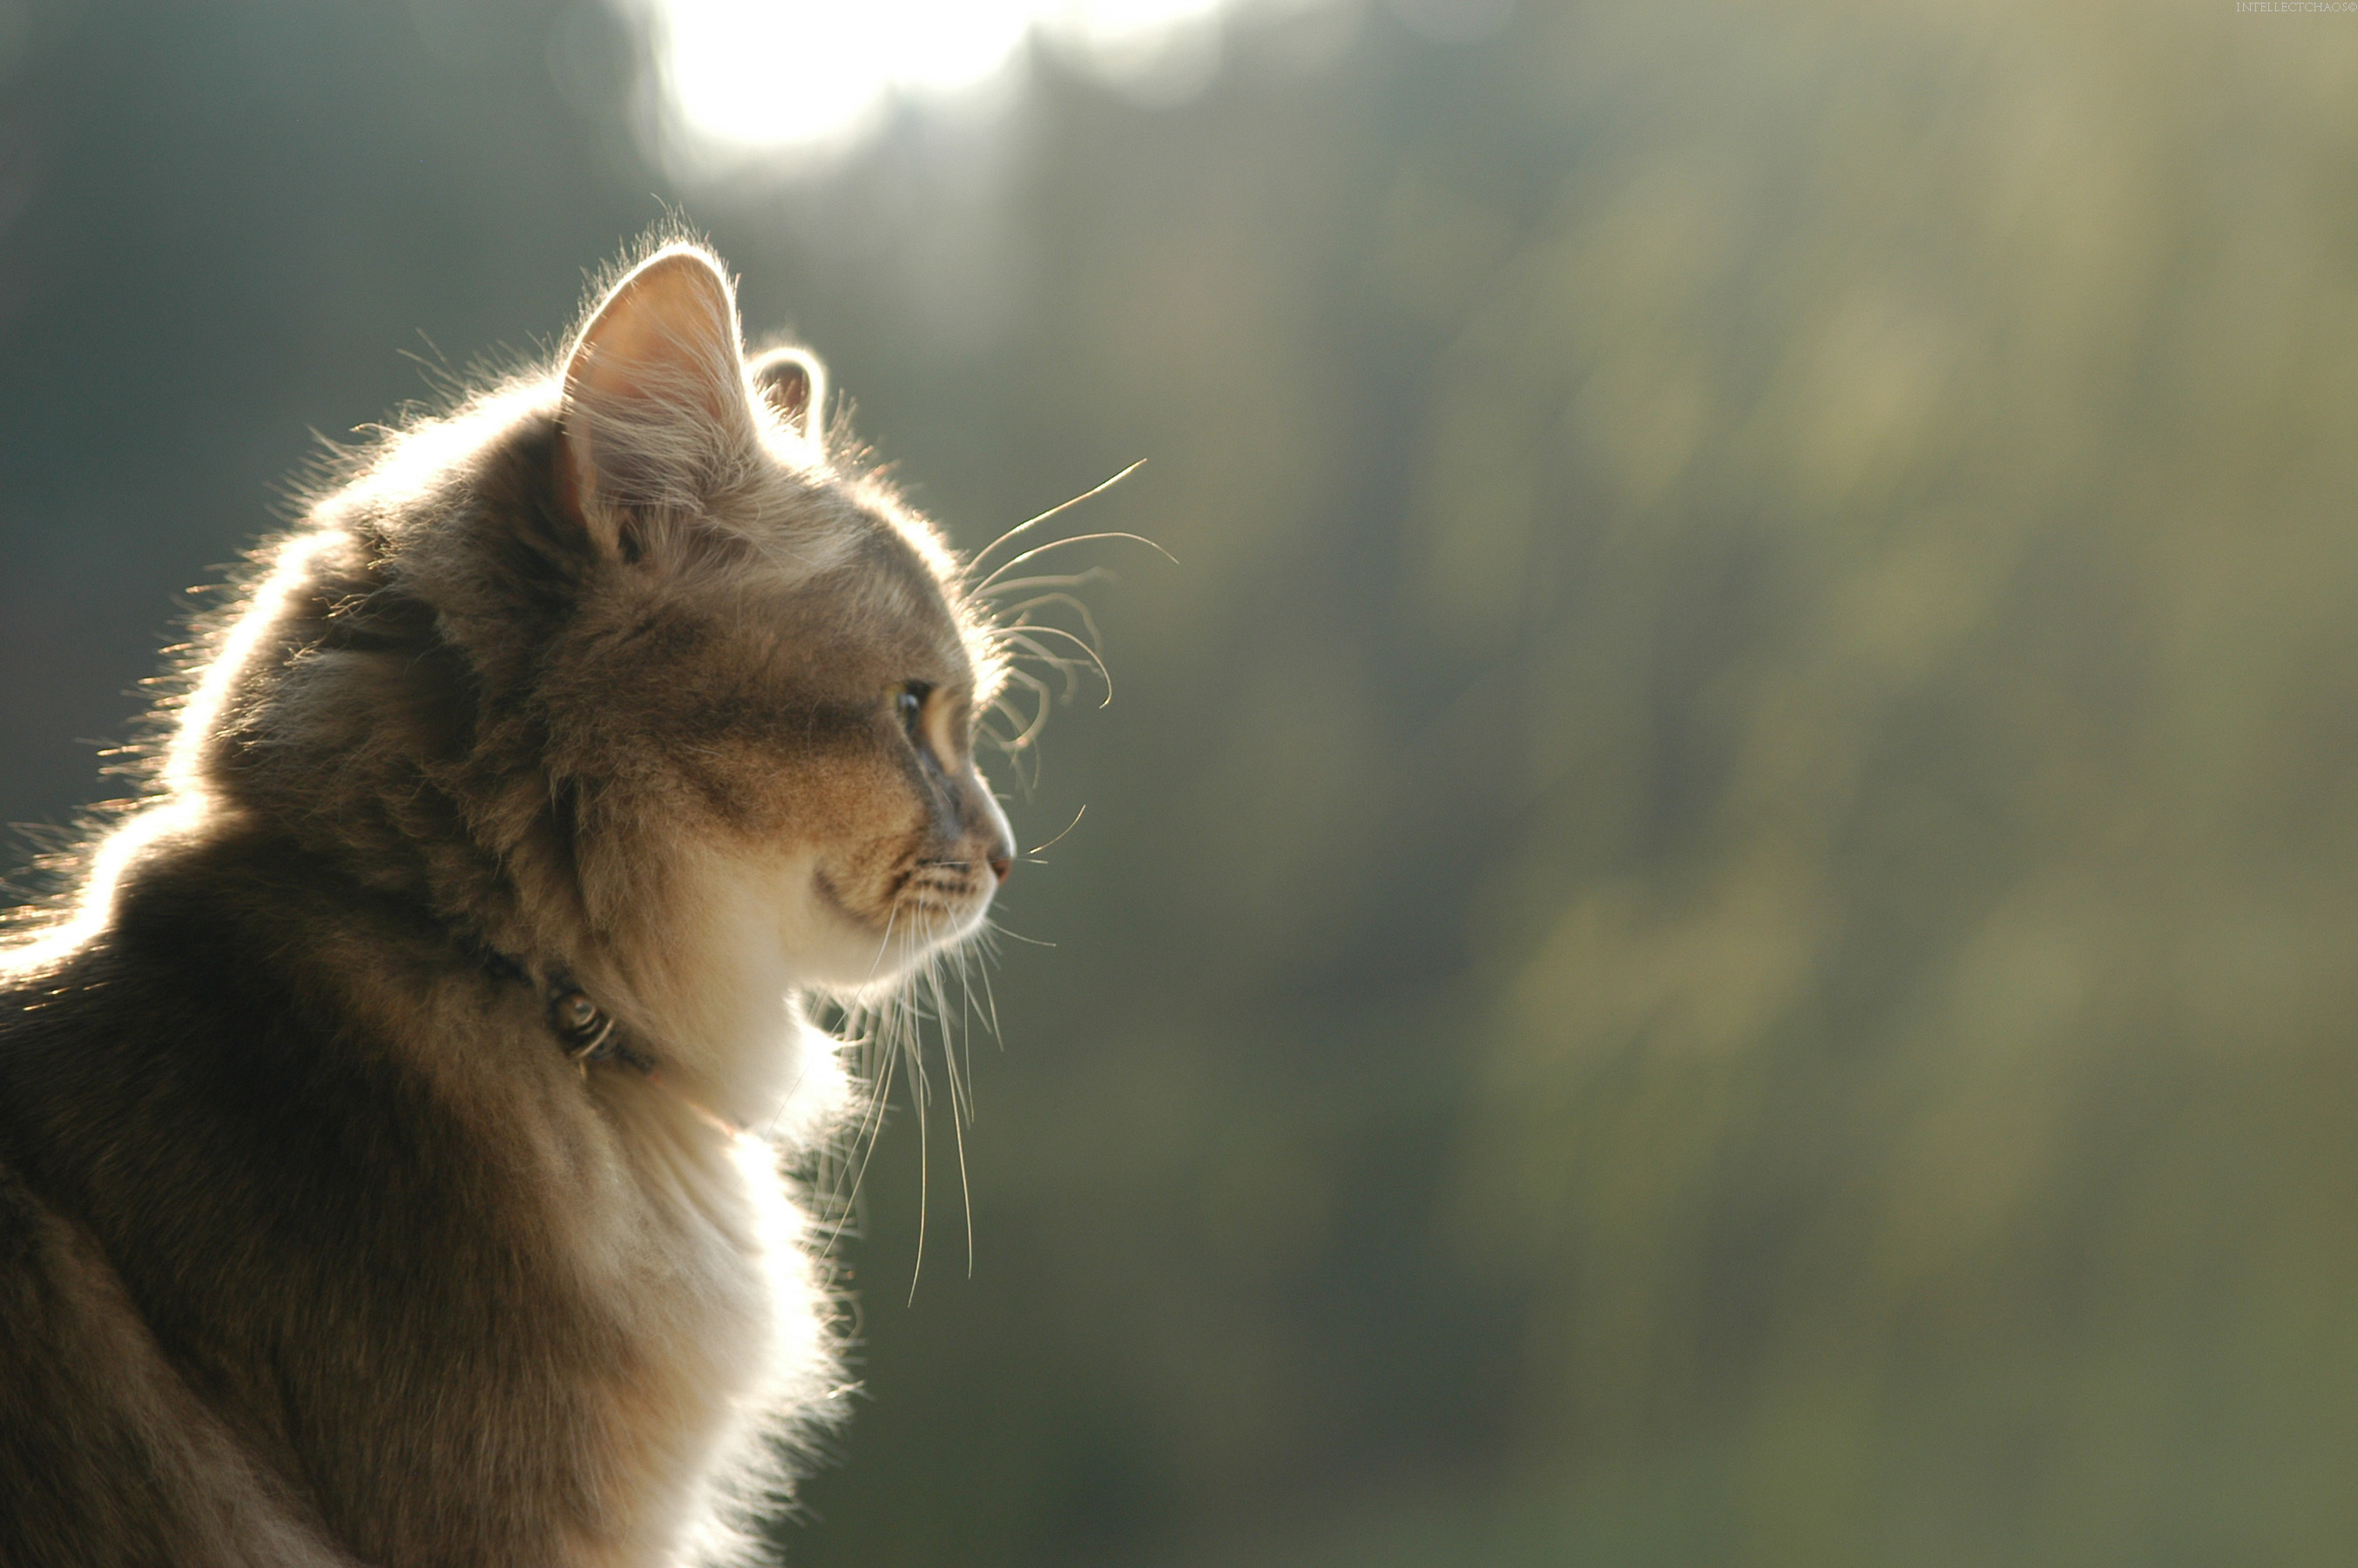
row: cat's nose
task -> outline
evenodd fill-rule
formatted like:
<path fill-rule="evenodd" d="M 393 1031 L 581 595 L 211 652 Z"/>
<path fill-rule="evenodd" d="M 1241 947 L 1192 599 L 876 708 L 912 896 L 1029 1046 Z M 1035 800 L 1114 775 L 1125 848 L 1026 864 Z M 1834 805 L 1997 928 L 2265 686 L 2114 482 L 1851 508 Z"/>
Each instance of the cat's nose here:
<path fill-rule="evenodd" d="M 969 797 L 973 816 L 969 816 L 970 830 L 978 830 L 977 837 L 987 838 L 991 843 L 984 858 L 999 883 L 1003 883 L 1011 874 L 1016 851 L 1016 844 L 1011 828 L 997 801 L 979 773 L 973 776 L 974 788 Z"/>

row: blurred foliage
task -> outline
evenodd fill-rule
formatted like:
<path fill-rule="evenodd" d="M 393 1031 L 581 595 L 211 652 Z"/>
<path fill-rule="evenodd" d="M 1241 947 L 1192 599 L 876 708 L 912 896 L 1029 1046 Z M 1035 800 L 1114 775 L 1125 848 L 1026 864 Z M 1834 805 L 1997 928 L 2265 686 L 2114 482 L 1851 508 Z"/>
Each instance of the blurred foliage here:
<path fill-rule="evenodd" d="M 1445 5 L 1244 12 L 1205 94 L 1150 110 L 1042 53 L 1005 122 L 916 110 L 831 169 L 680 190 L 634 150 L 630 31 L 593 7 L 114 3 L 30 9 L 0 5 L 0 614 L 10 815 L 59 819 L 100 787 L 68 738 L 119 729 L 176 589 L 251 537 L 308 425 L 339 429 L 422 390 L 395 352 L 419 328 L 459 356 L 563 325 L 581 275 L 676 199 L 743 271 L 751 320 L 795 327 L 827 354 L 870 435 L 968 549 L 1143 455 L 1147 470 L 1068 522 L 1152 534 L 1179 559 L 1081 546 L 1119 699 L 1057 718 L 1017 814 L 1028 843 L 1082 820 L 1009 887 L 1006 943 L 992 980 L 1005 1045 L 976 1037 L 969 1274 L 947 1127 L 931 1127 L 929 1239 L 914 1285 L 919 1140 L 903 1114 L 876 1160 L 858 1271 L 870 1396 L 787 1541 L 796 1562 L 1254 1565 L 2339 1562 L 2358 1534 L 2358 30 L 2351 18 L 2121 6 L 1523 6 L 1499 33 L 1449 42 Z"/>

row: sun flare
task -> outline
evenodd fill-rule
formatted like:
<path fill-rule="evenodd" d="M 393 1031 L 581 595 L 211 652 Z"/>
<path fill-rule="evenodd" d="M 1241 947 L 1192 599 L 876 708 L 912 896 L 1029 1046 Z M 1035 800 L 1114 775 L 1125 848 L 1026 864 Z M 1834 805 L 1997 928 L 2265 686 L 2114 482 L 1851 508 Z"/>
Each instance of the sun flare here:
<path fill-rule="evenodd" d="M 1150 76 L 1171 57 L 1201 54 L 1205 36 L 1216 27 L 1219 0 L 878 0 L 858 6 L 798 0 L 651 0 L 658 68 L 670 112 L 691 136 L 723 153 L 828 144 L 853 138 L 874 123 L 897 97 L 947 95 L 981 85 L 1006 71 L 1034 32 L 1095 70 L 1117 76 Z"/>

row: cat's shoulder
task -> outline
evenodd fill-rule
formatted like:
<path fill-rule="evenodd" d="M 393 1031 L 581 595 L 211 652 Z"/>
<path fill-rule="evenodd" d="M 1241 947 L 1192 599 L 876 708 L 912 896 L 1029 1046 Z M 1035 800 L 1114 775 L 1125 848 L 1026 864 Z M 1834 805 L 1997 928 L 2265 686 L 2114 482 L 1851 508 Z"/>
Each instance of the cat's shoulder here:
<path fill-rule="evenodd" d="M 0 1157 L 0 1563 L 72 1563 L 78 1568 L 137 1568 L 163 1562 L 191 1568 L 266 1562 L 293 1568 L 352 1568 L 296 1498 L 252 1462 L 244 1445 L 189 1388 L 163 1352 L 124 1283 L 89 1235 L 41 1198 L 5 1158 Z"/>

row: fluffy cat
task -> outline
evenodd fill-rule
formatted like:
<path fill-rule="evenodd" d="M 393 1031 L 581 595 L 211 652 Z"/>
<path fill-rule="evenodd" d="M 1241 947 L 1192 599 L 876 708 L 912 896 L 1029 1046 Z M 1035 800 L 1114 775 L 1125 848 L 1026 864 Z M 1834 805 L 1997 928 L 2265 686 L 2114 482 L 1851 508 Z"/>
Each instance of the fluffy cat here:
<path fill-rule="evenodd" d="M 1013 854 L 1006 823 L 972 760 L 974 724 L 1000 674 L 951 557 L 925 522 L 827 449 L 819 366 L 797 350 L 745 359 L 729 278 L 708 251 L 668 244 L 604 289 L 557 366 L 385 438 L 277 546 L 179 714 L 154 798 L 96 848 L 74 905 L 6 957 L 0 989 L 0 1561 L 16 1568 L 237 1564 L 644 1565 L 723 1558 L 742 1548 L 731 1506 L 762 1500 L 764 1454 L 826 1415 L 838 1389 L 830 1300 L 783 1164 L 830 1136 L 853 1093 L 835 1041 L 804 1022 L 798 996 L 872 987 L 976 928 Z"/>

